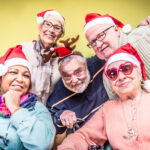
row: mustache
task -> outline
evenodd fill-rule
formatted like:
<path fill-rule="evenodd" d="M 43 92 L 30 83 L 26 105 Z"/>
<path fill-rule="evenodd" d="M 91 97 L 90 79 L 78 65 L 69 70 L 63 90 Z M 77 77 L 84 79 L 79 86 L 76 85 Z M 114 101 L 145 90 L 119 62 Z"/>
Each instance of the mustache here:
<path fill-rule="evenodd" d="M 79 85 L 83 83 L 83 81 L 81 80 L 79 80 L 75 83 L 71 83 L 71 86 Z"/>
<path fill-rule="evenodd" d="M 107 44 L 102 44 L 102 46 L 97 49 L 101 52 L 102 52 L 110 45 Z"/>

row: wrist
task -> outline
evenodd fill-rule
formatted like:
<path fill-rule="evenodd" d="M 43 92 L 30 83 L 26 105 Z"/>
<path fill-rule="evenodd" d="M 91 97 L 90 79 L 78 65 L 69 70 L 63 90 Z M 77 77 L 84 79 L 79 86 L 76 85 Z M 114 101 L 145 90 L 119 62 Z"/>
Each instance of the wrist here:
<path fill-rule="evenodd" d="M 11 112 L 11 116 L 17 112 L 17 111 L 21 109 L 21 107 L 18 107 Z"/>

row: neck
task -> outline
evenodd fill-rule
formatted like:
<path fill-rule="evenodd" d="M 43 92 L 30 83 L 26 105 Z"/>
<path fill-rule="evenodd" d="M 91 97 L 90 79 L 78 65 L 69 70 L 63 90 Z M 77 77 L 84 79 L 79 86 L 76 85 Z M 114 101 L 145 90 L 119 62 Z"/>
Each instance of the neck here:
<path fill-rule="evenodd" d="M 143 90 L 141 89 L 136 92 L 130 94 L 122 95 L 119 97 L 123 100 L 136 100 L 140 99 L 143 93 Z"/>

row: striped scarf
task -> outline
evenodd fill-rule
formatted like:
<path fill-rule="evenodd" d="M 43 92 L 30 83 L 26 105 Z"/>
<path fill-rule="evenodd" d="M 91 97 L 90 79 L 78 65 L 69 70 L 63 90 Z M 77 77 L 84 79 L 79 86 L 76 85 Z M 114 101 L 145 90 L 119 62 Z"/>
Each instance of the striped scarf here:
<path fill-rule="evenodd" d="M 20 107 L 25 108 L 27 108 L 29 110 L 33 109 L 35 105 L 37 100 L 37 96 L 31 93 L 27 93 L 29 94 L 25 94 L 25 95 L 21 97 L 20 106 Z M 8 109 L 5 103 L 2 103 L 2 96 L 0 96 L 0 117 L 6 118 L 10 118 L 11 114 L 11 113 Z"/>

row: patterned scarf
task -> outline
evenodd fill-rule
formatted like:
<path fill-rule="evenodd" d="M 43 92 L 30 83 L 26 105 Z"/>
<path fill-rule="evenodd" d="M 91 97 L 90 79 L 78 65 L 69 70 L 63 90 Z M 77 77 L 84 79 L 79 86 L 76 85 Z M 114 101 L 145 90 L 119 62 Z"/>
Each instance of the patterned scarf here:
<path fill-rule="evenodd" d="M 31 93 L 29 93 L 21 97 L 20 106 L 20 107 L 25 108 L 27 108 L 29 110 L 33 109 L 35 105 L 37 100 L 37 96 Z M 0 96 L 0 117 L 6 118 L 10 118 L 11 114 L 11 112 L 10 112 L 5 104 L 6 103 L 2 103 L 2 96 Z"/>

